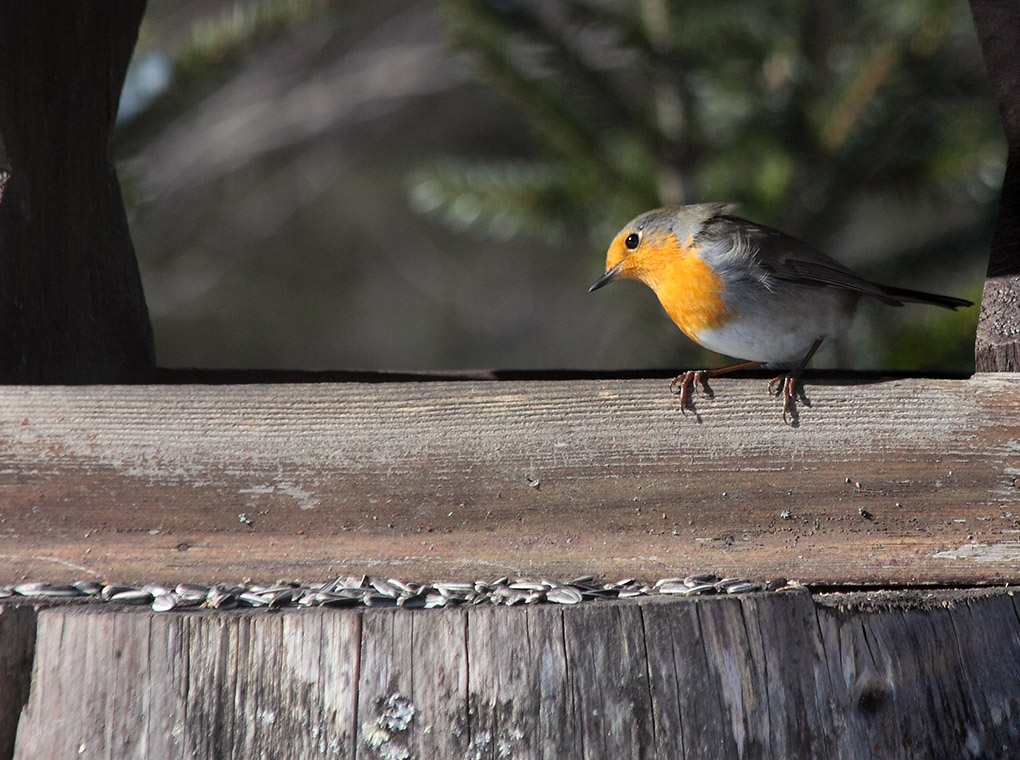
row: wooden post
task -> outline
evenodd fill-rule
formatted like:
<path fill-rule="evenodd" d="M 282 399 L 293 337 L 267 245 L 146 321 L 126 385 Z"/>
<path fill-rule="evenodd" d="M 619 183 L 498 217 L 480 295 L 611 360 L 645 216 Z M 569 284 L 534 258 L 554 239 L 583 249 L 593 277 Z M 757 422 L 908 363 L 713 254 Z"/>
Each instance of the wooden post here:
<path fill-rule="evenodd" d="M 15 758 L 65 757 L 370 758 L 554 758 L 566 760 L 769 758 L 1014 757 L 1018 742 L 1016 705 L 1020 703 L 1020 621 L 1012 593 L 947 591 L 819 595 L 793 591 L 733 597 L 586 603 L 570 609 L 552 605 L 438 610 L 290 610 L 279 613 L 151 612 L 66 606 L 40 610 L 31 695 L 19 725 Z"/>
<path fill-rule="evenodd" d="M 28 699 L 34 653 L 36 625 L 36 610 L 28 606 L 0 605 L 0 758 L 6 759 L 12 757 L 20 714 Z"/>
<path fill-rule="evenodd" d="M 0 348 L 0 383 L 80 383 L 141 381 L 150 378 L 154 364 L 152 335 L 117 178 L 108 158 L 109 135 L 115 119 L 119 95 L 145 6 L 144 0 L 75 0 L 35 0 L 0 3 Z"/>
<path fill-rule="evenodd" d="M 1020 371 L 1020 56 L 1016 50 L 1020 38 L 1020 6 L 1012 0 L 971 0 L 971 7 L 992 89 L 996 97 L 1008 145 L 1007 165 L 1004 179 L 996 228 L 993 240 L 976 339 L 975 356 L 977 371 Z"/>

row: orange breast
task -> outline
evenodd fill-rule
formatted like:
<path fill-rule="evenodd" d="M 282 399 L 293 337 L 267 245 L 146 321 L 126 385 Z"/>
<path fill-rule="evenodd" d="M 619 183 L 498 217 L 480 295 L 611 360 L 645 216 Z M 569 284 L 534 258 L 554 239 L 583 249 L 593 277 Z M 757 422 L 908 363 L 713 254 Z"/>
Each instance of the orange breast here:
<path fill-rule="evenodd" d="M 673 235 L 669 234 L 653 240 L 645 239 L 639 262 L 635 261 L 633 276 L 653 289 L 670 318 L 689 337 L 697 341 L 697 335 L 705 329 L 719 327 L 735 316 L 722 301 L 723 283 L 698 254 L 698 248 L 680 244 Z"/>

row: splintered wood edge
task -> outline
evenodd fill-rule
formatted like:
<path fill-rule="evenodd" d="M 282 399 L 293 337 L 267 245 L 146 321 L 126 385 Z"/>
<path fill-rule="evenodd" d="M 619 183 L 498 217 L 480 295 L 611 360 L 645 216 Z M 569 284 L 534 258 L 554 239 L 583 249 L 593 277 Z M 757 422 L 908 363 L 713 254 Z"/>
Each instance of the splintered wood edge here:
<path fill-rule="evenodd" d="M 586 574 L 653 579 L 703 570 L 761 580 L 782 576 L 816 584 L 974 584 L 1016 582 L 1020 577 L 1020 387 L 1016 374 L 990 373 L 964 380 L 903 378 L 859 382 L 806 378 L 797 427 L 783 423 L 780 406 L 761 379 L 712 380 L 713 395 L 697 394 L 694 412 L 682 415 L 662 379 L 178 386 L 2 387 L 0 396 L 0 581 L 97 579 L 130 582 L 221 582 L 291 578 L 309 581 L 360 573 L 413 580 L 531 575 L 564 579 Z"/>

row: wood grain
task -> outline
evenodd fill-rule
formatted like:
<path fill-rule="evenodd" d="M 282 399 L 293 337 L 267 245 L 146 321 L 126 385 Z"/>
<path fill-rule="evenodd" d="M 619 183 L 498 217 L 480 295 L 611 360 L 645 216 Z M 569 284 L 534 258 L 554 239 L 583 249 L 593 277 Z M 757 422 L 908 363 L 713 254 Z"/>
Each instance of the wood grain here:
<path fill-rule="evenodd" d="M 238 613 L 199 611 L 165 614 L 90 606 L 62 606 L 39 610 L 34 682 L 18 731 L 15 757 L 280 758 L 606 758 L 763 758 L 1016 757 L 1020 744 L 1020 620 L 1012 592 L 990 590 L 825 594 L 782 592 L 735 597 L 594 602 L 575 607 L 466 608 L 451 610 L 296 610 Z"/>
<path fill-rule="evenodd" d="M 984 284 L 980 317 L 976 333 L 975 354 L 975 365 L 979 371 L 1020 372 L 1020 284 L 1020 275 L 988 276 Z M 1018 178 L 1016 192 L 1020 196 L 1020 180 Z M 1020 165 L 1015 172 L 1020 175 Z M 1020 208 L 1020 199 L 1016 204 Z"/>
<path fill-rule="evenodd" d="M 1020 580 L 1020 377 L 992 372 L 967 379 L 894 379 L 864 383 L 808 378 L 798 428 L 785 425 L 763 379 L 713 380 L 714 398 L 696 397 L 698 417 L 681 415 L 663 380 L 476 381 L 420 383 L 170 386 L 0 387 L 0 581 L 96 578 L 121 581 L 321 580 L 341 573 L 362 572 L 417 580 L 521 574 L 568 578 L 585 573 L 650 579 L 704 569 L 764 579 L 782 575 L 812 583 L 982 583 Z"/>
<path fill-rule="evenodd" d="M 567 665 L 571 678 L 575 708 L 581 719 L 579 735 L 583 737 L 585 752 L 600 757 L 638 758 L 644 755 L 644 748 L 654 746 L 655 720 L 651 702 L 646 650 L 640 605 L 620 605 L 604 610 L 585 605 L 574 614 L 564 617 L 563 625 L 568 657 Z"/>

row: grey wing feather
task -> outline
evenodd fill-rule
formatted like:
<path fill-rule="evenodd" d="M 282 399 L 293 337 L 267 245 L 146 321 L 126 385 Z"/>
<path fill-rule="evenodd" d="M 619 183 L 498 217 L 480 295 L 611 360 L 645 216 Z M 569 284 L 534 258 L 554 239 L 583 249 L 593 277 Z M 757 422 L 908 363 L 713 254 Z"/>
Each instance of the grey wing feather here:
<path fill-rule="evenodd" d="M 953 309 L 974 305 L 969 300 L 884 285 L 866 280 L 827 255 L 778 230 L 722 213 L 708 219 L 699 238 L 705 246 L 705 252 L 717 267 L 729 269 L 734 279 L 751 276 L 769 290 L 776 281 L 821 287 L 841 288 L 866 295 L 891 306 L 902 306 L 908 302 L 927 303 Z M 752 269 L 747 267 L 748 256 L 756 264 Z"/>
<path fill-rule="evenodd" d="M 805 285 L 841 288 L 865 294 L 889 305 L 902 306 L 904 302 L 887 293 L 880 285 L 864 279 L 832 258 L 779 230 L 749 222 L 738 217 L 719 216 L 730 224 L 730 231 L 735 242 L 734 248 L 752 256 L 765 275 L 761 280 L 767 287 L 769 278 Z M 763 247 L 778 253 L 768 256 L 761 255 Z"/>
<path fill-rule="evenodd" d="M 880 286 L 864 279 L 834 261 L 821 263 L 791 257 L 783 260 L 776 266 L 771 268 L 774 276 L 780 279 L 806 284 L 813 284 L 824 287 L 837 287 L 863 293 L 892 306 L 902 306 L 903 302 L 886 294 Z"/>

